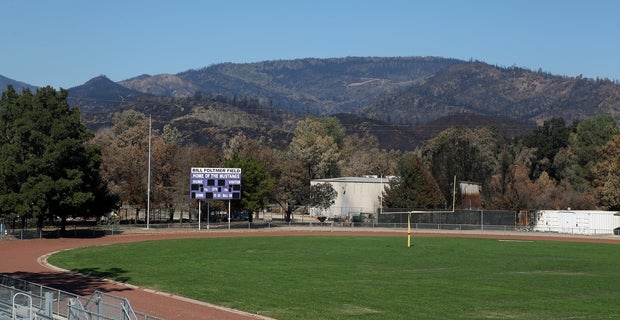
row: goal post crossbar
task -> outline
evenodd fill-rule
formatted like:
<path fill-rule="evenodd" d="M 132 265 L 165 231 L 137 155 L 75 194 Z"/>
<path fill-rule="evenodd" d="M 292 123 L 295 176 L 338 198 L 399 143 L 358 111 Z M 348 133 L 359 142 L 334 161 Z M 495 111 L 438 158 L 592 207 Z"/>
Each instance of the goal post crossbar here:
<path fill-rule="evenodd" d="M 421 210 L 415 210 L 413 211 L 402 211 L 394 212 L 390 211 L 388 212 L 384 212 L 384 214 L 416 214 L 435 213 L 453 213 L 456 211 L 452 210 L 446 210 L 448 211 L 440 210 L 442 211 L 428 210 L 425 211 Z"/>

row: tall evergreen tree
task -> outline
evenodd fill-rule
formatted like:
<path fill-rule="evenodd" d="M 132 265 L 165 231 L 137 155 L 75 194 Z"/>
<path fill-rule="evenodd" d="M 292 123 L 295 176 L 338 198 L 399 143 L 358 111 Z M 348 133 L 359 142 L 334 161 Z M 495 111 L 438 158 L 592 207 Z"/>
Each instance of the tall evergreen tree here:
<path fill-rule="evenodd" d="M 556 156 L 560 151 L 568 146 L 570 134 L 574 128 L 567 126 L 565 120 L 561 118 L 554 118 L 544 122 L 543 126 L 538 127 L 533 134 L 523 137 L 525 147 L 536 148 L 536 157 L 533 164 L 530 176 L 533 179 L 537 179 L 543 172 L 547 172 L 550 177 L 556 180 L 560 180 L 559 174 L 554 167 L 554 160 Z"/>
<path fill-rule="evenodd" d="M 0 214 L 7 217 L 24 219 L 34 217 L 38 219 L 38 226 L 42 227 L 45 220 L 57 217 L 61 218 L 61 230 L 68 216 L 89 216 L 111 208 L 113 204 L 109 198 L 102 202 L 102 198 L 108 197 L 108 193 L 99 176 L 99 168 L 101 161 L 99 146 L 87 143 L 94 136 L 84 125 L 78 108 L 69 106 L 67 102 L 68 91 L 64 90 L 57 91 L 50 87 L 38 89 L 34 96 L 28 89 L 19 94 L 10 85 L 0 99 L 0 133 L 2 141 L 0 152 Z M 96 212 L 94 203 L 98 205 Z"/>
<path fill-rule="evenodd" d="M 386 207 L 397 208 L 404 208 L 425 209 L 440 208 L 445 205 L 445 200 L 437 183 L 429 172 L 424 167 L 418 157 L 411 154 L 403 156 L 399 161 L 397 167 L 397 177 L 390 180 L 389 186 L 383 194 L 383 203 Z"/>

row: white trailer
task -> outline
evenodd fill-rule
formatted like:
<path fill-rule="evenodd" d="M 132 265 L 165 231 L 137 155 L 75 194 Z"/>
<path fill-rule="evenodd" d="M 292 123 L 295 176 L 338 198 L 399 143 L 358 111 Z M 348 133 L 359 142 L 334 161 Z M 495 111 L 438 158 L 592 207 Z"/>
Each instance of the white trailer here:
<path fill-rule="evenodd" d="M 536 213 L 536 218 L 534 222 L 534 231 L 545 232 L 554 232 L 572 234 L 583 234 L 587 235 L 602 234 L 613 234 L 613 229 L 620 226 L 620 217 L 616 211 L 575 210 L 541 210 Z"/>

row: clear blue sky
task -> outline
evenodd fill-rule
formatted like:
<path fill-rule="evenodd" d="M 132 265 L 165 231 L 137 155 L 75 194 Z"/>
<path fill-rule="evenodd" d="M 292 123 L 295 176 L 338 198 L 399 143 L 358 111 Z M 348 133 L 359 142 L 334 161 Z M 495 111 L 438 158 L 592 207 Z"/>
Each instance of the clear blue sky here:
<path fill-rule="evenodd" d="M 156 0 L 62 0 L 58 1 L 2 0 L 0 4 L 0 75 L 38 86 L 48 85 L 67 88 L 79 85 L 96 76 L 105 75 L 116 82 L 142 74 L 176 73 L 224 62 L 246 62 L 313 57 L 320 58 L 354 56 L 436 56 L 466 60 L 473 59 L 501 66 L 515 66 L 550 72 L 557 75 L 596 77 L 620 80 L 620 1 L 490 0 L 427 1 L 405 0 L 281 0 L 160 1 Z"/>

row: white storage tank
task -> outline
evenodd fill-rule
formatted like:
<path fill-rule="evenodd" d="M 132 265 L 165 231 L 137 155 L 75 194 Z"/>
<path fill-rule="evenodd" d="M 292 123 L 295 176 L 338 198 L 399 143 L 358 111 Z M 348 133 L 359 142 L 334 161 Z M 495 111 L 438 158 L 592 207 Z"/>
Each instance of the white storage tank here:
<path fill-rule="evenodd" d="M 620 217 L 617 211 L 574 210 L 541 210 L 536 213 L 536 218 L 534 222 L 534 231 L 547 232 L 553 232 L 573 234 L 584 234 L 588 235 L 603 234 L 613 234 L 613 229 L 620 226 Z"/>
<path fill-rule="evenodd" d="M 316 208 L 310 208 L 311 214 L 315 216 L 326 216 L 330 218 L 337 217 L 344 217 L 353 218 L 362 214 L 369 214 L 374 215 L 379 211 L 382 205 L 380 199 L 385 188 L 389 186 L 389 179 L 393 177 L 386 178 L 376 177 L 340 177 L 342 178 L 320 179 L 311 180 L 311 185 L 322 183 L 330 183 L 337 193 L 336 201 L 330 208 L 323 210 Z"/>

